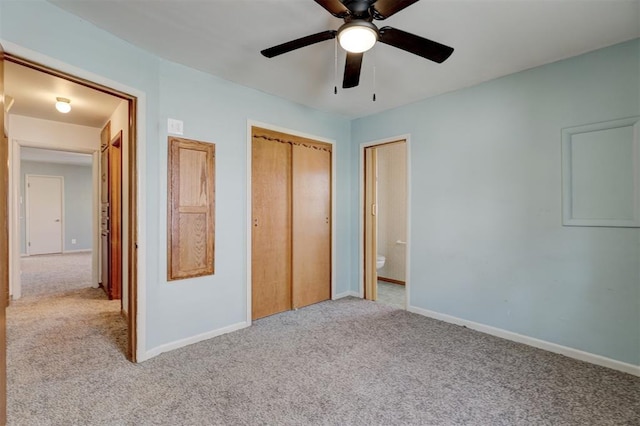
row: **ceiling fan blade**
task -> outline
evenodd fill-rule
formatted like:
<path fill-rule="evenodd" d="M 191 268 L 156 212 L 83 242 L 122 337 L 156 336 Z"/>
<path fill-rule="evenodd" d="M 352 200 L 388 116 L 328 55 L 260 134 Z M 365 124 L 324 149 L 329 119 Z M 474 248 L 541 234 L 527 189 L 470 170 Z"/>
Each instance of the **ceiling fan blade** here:
<path fill-rule="evenodd" d="M 343 82 L 343 88 L 352 88 L 358 86 L 360 77 L 363 55 L 363 53 L 353 53 L 347 52 L 345 67 L 344 77 Z"/>
<path fill-rule="evenodd" d="M 422 37 L 397 29 L 390 27 L 384 27 L 379 30 L 379 41 L 425 58 L 438 63 L 442 63 L 451 55 L 454 50 L 453 48 Z"/>
<path fill-rule="evenodd" d="M 402 10 L 420 0 L 377 0 L 374 4 L 374 8 L 377 13 L 374 15 L 375 19 L 383 20 Z"/>
<path fill-rule="evenodd" d="M 285 53 L 323 41 L 335 38 L 337 33 L 335 30 L 330 30 L 307 36 L 272 47 L 261 51 L 261 54 L 268 58 L 271 58 Z"/>
<path fill-rule="evenodd" d="M 325 9 L 334 16 L 339 18 L 343 18 L 349 15 L 349 10 L 341 1 L 337 0 L 315 0 L 315 2 L 322 6 Z"/>

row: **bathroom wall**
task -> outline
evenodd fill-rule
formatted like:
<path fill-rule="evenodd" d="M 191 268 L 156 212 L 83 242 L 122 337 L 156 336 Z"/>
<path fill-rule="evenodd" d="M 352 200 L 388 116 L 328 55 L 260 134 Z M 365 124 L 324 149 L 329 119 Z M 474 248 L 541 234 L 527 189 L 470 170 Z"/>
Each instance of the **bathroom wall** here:
<path fill-rule="evenodd" d="M 406 244 L 407 226 L 406 218 L 407 214 L 407 186 L 406 143 L 396 143 L 381 146 L 377 148 L 378 170 L 377 180 L 378 184 L 378 253 L 386 257 L 385 266 L 378 271 L 378 277 L 404 282 L 406 273 Z"/>

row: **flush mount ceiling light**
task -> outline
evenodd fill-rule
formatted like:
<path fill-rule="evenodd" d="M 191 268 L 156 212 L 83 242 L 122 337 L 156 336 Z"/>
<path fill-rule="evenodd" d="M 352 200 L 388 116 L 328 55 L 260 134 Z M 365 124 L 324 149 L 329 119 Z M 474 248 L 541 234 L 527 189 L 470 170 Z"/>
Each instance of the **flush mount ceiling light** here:
<path fill-rule="evenodd" d="M 338 30 L 337 37 L 342 48 L 351 53 L 360 53 L 368 51 L 374 46 L 378 39 L 378 30 L 376 26 L 369 22 L 361 20 L 347 22 Z"/>
<path fill-rule="evenodd" d="M 58 111 L 62 113 L 66 113 L 70 112 L 71 108 L 70 103 L 71 102 L 68 98 L 57 97 L 55 106 Z"/>

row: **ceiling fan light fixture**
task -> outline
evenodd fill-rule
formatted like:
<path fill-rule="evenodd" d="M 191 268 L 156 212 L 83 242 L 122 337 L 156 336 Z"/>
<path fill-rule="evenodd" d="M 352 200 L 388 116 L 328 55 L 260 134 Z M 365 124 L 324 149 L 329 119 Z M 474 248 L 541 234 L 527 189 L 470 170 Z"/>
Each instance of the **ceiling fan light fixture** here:
<path fill-rule="evenodd" d="M 374 46 L 378 39 L 378 31 L 375 25 L 366 21 L 354 21 L 344 24 L 338 31 L 337 38 L 342 48 L 351 53 L 360 53 L 368 51 Z"/>
<path fill-rule="evenodd" d="M 57 97 L 55 106 L 58 111 L 62 113 L 66 113 L 70 112 L 71 108 L 70 103 L 71 102 L 68 98 Z"/>

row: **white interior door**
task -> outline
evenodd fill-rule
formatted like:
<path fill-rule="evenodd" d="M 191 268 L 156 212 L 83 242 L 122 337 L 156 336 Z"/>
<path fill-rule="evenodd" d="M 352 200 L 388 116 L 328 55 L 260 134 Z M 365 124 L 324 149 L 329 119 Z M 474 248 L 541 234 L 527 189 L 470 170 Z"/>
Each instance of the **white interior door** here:
<path fill-rule="evenodd" d="M 26 175 L 27 213 L 27 254 L 32 255 L 58 253 L 62 253 L 62 221 L 63 211 L 62 207 L 63 177 L 57 176 L 42 176 Z"/>

